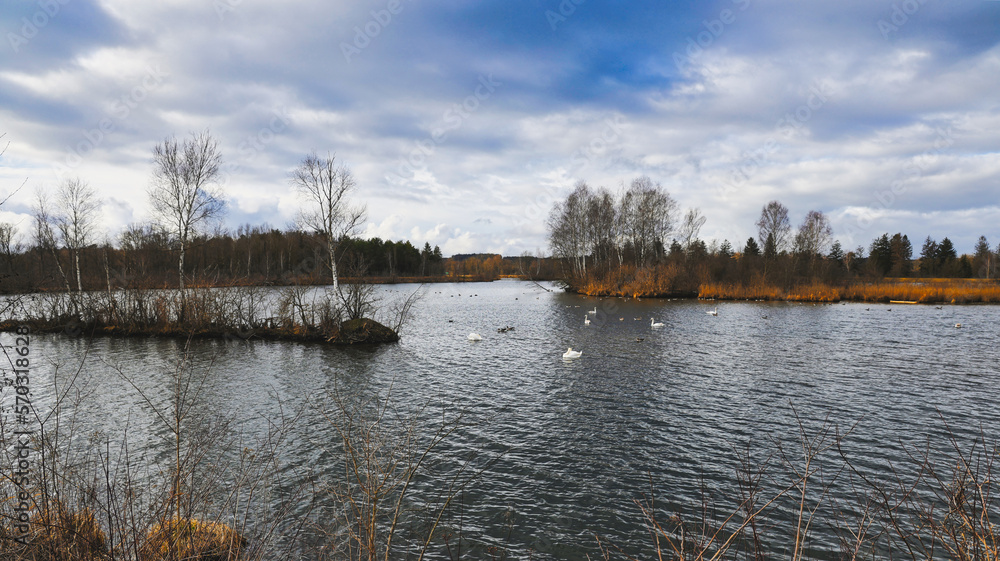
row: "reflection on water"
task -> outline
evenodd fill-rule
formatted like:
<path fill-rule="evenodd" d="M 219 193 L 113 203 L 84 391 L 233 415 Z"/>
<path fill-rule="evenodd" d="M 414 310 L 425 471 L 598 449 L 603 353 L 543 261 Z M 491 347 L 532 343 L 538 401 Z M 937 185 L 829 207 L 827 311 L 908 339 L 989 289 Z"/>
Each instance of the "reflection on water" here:
<path fill-rule="evenodd" d="M 191 364 L 210 371 L 197 414 L 233 416 L 246 432 L 265 431 L 269 420 L 309 403 L 282 455 L 289 474 L 308 471 L 333 478 L 339 473 L 336 432 L 322 414 L 335 393 L 391 393 L 402 412 L 420 413 L 430 431 L 443 416 L 463 414 L 462 426 L 436 451 L 435 466 L 447 466 L 474 452 L 483 460 L 499 457 L 462 496 L 465 534 L 476 543 L 504 543 L 511 520 L 510 547 L 524 556 L 533 549 L 535 559 L 580 559 L 595 552 L 598 533 L 632 554 L 650 550 L 636 500 L 653 490 L 664 513 L 698 506 L 705 488 L 721 499 L 735 495 L 736 450 L 752 442 L 757 460 L 774 451 L 777 441 L 796 451 L 800 422 L 808 434 L 819 430 L 827 420 L 843 431 L 856 424 L 845 448 L 863 465 L 875 467 L 903 461 L 901 446 L 945 442 L 948 426 L 962 442 L 972 439 L 981 427 L 989 439 L 998 435 L 998 350 L 994 308 L 979 306 L 820 305 L 781 303 L 720 303 L 717 317 L 707 314 L 716 302 L 600 299 L 550 292 L 530 283 L 502 281 L 488 284 L 431 285 L 399 344 L 378 348 L 331 348 L 310 344 L 203 341 L 192 342 Z M 170 340 L 75 339 L 39 335 L 33 353 L 47 364 L 35 377 L 68 381 L 85 355 L 80 377 L 88 393 L 80 422 L 90 429 L 119 430 L 127 424 L 131 436 L 153 449 L 163 446 L 164 431 L 122 375 L 155 401 L 169 399 L 171 375 L 185 344 Z M 816 547 L 835 547 L 836 539 L 826 524 L 816 530 Z M 561 360 L 567 346 L 584 352 L 578 360 Z M 421 480 L 422 492 L 442 488 L 443 481 Z M 51 400 L 51 390 L 38 389 L 39 401 Z M 481 333 L 483 341 L 467 341 L 469 332 Z M 412 287 L 386 287 L 388 291 L 408 292 Z M 651 330 L 651 317 L 665 326 Z M 588 326 L 583 318 L 596 306 Z"/>

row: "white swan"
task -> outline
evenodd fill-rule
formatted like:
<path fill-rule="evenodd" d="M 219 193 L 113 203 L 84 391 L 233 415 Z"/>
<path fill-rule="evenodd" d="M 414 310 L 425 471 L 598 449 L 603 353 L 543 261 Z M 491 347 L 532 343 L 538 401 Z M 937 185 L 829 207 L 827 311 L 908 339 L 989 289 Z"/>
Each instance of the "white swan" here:
<path fill-rule="evenodd" d="M 562 355 L 564 359 L 573 359 L 578 358 L 582 355 L 582 351 L 574 351 L 570 346 L 567 351 Z"/>
<path fill-rule="evenodd" d="M 476 333 L 470 333 L 467 338 L 470 341 L 481 341 L 482 339 L 481 335 L 480 335 Z"/>
<path fill-rule="evenodd" d="M 585 325 L 590 325 L 591 323 L 591 322 L 588 316 L 585 316 Z"/>
<path fill-rule="evenodd" d="M 588 311 L 588 314 L 592 314 L 596 315 L 597 311 L 597 307 L 595 306 L 596 307 L 592 310 Z"/>
<path fill-rule="evenodd" d="M 717 306 L 714 310 L 706 312 L 708 314 L 714 316 L 718 316 Z"/>
<path fill-rule="evenodd" d="M 652 317 L 651 320 L 651 327 L 654 328 L 660 328 L 665 326 L 665 324 L 661 322 L 655 322 L 655 321 Z"/>

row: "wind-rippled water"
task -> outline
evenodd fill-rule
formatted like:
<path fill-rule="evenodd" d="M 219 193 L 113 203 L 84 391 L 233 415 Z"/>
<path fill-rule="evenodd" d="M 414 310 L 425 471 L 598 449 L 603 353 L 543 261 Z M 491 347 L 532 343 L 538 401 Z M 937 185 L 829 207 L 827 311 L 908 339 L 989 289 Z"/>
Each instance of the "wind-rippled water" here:
<path fill-rule="evenodd" d="M 581 298 L 516 280 L 485 284 L 438 284 L 427 287 L 399 344 L 369 349 L 272 342 L 194 342 L 193 360 L 212 370 L 198 406 L 205 414 L 233 414 L 249 432 L 310 400 L 311 406 L 296 424 L 282 458 L 290 475 L 306 469 L 333 477 L 338 473 L 337 433 L 320 411 L 337 391 L 389 393 L 402 411 L 419 412 L 422 430 L 433 431 L 437 420 L 463 414 L 461 426 L 435 451 L 430 463 L 442 479 L 420 480 L 418 490 L 430 496 L 448 487 L 447 467 L 474 455 L 471 467 L 484 470 L 461 497 L 463 531 L 473 548 L 507 543 L 517 558 L 580 559 L 597 554 L 596 534 L 630 553 L 648 556 L 652 550 L 636 500 L 654 493 L 661 513 L 697 511 L 705 488 L 730 511 L 736 491 L 737 451 L 751 445 L 753 459 L 761 460 L 782 444 L 791 457 L 800 457 L 799 422 L 809 436 L 817 434 L 827 420 L 842 432 L 854 427 L 844 446 L 858 465 L 872 469 L 905 463 L 904 447 L 948 448 L 949 431 L 963 444 L 981 434 L 994 441 L 1000 429 L 996 308 L 984 306 L 830 305 Z M 92 406 L 80 423 L 104 429 L 129 425 L 134 434 L 164 434 L 132 389 L 111 371 L 115 364 L 150 395 L 168 395 L 170 375 L 183 345 L 175 341 L 99 339 L 92 342 L 86 364 Z M 66 377 L 87 345 L 83 339 L 37 336 L 33 357 L 59 365 Z M 829 525 L 818 525 L 813 536 L 816 552 L 837 547 Z M 578 360 L 564 361 L 561 354 L 570 346 L 584 353 Z M 483 341 L 467 342 L 469 332 L 481 333 Z M 403 286 L 384 289 L 402 294 L 414 288 Z M 596 306 L 590 326 L 583 319 Z M 651 329 L 651 317 L 666 326 Z M 705 313 L 718 305 L 718 317 Z"/>

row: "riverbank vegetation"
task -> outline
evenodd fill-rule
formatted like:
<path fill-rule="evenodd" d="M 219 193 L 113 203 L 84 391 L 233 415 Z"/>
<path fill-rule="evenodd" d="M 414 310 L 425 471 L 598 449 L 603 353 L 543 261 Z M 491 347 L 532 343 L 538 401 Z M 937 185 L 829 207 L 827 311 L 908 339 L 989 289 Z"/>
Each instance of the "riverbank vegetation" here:
<path fill-rule="evenodd" d="M 847 250 L 835 238 L 829 219 L 820 211 L 809 211 L 798 228 L 793 230 L 787 207 L 775 200 L 765 204 L 755 225 L 757 235 L 735 245 L 728 240 L 709 244 L 697 237 L 707 218 L 695 207 L 681 215 L 677 203 L 662 186 L 645 177 L 635 179 L 616 196 L 606 188 L 592 189 L 581 180 L 565 200 L 555 203 L 547 222 L 551 251 L 561 264 L 561 279 L 569 290 L 593 296 L 652 297 L 682 296 L 723 299 L 776 300 L 827 302 L 843 300 L 878 302 L 898 300 L 928 303 L 1000 302 L 1000 285 L 996 281 L 1000 267 L 1000 246 L 992 250 L 986 237 L 981 235 L 971 254 L 960 255 L 949 238 L 937 241 L 927 236 L 917 256 L 908 236 L 902 233 L 878 235 L 869 245 Z"/>

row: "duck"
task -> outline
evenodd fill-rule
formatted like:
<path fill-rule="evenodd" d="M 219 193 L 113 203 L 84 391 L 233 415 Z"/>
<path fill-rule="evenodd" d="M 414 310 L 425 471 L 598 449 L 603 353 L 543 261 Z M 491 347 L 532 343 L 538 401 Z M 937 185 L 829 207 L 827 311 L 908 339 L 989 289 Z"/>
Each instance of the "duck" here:
<path fill-rule="evenodd" d="M 663 327 L 666 325 L 664 323 L 660 322 L 655 322 L 655 318 L 651 318 L 651 327 L 654 328 L 658 328 Z"/>
<path fill-rule="evenodd" d="M 481 341 L 482 339 L 481 335 L 480 335 L 476 333 L 470 333 L 467 338 L 470 341 Z"/>
<path fill-rule="evenodd" d="M 574 351 L 570 346 L 567 351 L 562 355 L 564 359 L 573 359 L 581 357 L 583 351 Z"/>

